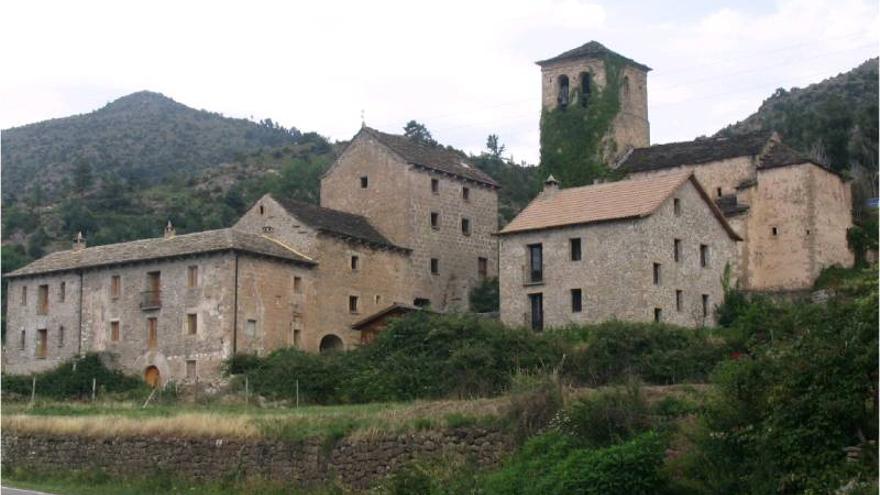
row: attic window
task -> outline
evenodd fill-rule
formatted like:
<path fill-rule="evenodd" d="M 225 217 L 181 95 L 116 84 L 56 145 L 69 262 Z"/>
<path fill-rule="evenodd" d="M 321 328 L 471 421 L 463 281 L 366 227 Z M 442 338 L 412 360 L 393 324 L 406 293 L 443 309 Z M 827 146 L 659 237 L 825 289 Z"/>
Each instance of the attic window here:
<path fill-rule="evenodd" d="M 775 226 L 771 228 L 771 233 L 774 237 L 778 235 L 778 230 Z"/>
<path fill-rule="evenodd" d="M 717 196 L 720 197 L 722 196 L 722 189 L 723 188 L 719 187 L 717 189 Z"/>
<path fill-rule="evenodd" d="M 569 78 L 565 75 L 561 75 L 558 79 L 558 94 L 557 101 L 559 106 L 563 108 L 567 106 L 569 102 Z"/>
<path fill-rule="evenodd" d="M 439 193 L 439 180 L 432 177 L 431 182 L 431 189 L 432 193 L 436 194 Z"/>
<path fill-rule="evenodd" d="M 673 203 L 674 215 L 676 216 L 680 216 L 681 214 L 681 202 L 679 198 L 674 198 Z"/>
<path fill-rule="evenodd" d="M 587 107 L 590 98 L 591 92 L 591 87 L 592 79 L 591 74 L 586 72 L 581 74 L 580 78 L 581 80 L 581 100 L 580 102 L 582 107 Z"/>
<path fill-rule="evenodd" d="M 430 221 L 432 229 L 437 230 L 439 230 L 439 213 L 437 212 L 431 212 L 430 215 Z"/>
<path fill-rule="evenodd" d="M 265 211 L 264 205 L 260 204 L 262 205 L 259 205 L 259 213 L 260 215 L 264 215 Z"/>
<path fill-rule="evenodd" d="M 467 187 L 463 187 L 462 190 L 462 199 L 465 201 L 469 201 L 470 196 L 469 195 L 470 189 Z"/>
<path fill-rule="evenodd" d="M 360 177 L 360 184 L 361 188 L 366 189 L 368 186 L 368 178 L 367 176 L 364 176 Z"/>
<path fill-rule="evenodd" d="M 352 271 L 357 271 L 359 268 L 359 256 L 353 255 L 350 260 L 350 266 Z"/>
<path fill-rule="evenodd" d="M 267 226 L 263 226 L 262 229 L 263 233 L 269 233 L 273 232 L 273 227 L 271 226 L 265 225 Z"/>

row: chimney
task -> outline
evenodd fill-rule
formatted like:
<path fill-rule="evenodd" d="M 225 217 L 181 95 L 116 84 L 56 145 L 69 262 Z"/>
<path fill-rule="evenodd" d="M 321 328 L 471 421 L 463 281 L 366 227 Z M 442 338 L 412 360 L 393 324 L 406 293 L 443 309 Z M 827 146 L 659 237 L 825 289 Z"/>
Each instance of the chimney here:
<path fill-rule="evenodd" d="M 552 174 L 544 181 L 544 186 L 541 195 L 546 198 L 552 197 L 559 189 L 559 183 Z"/>
<path fill-rule="evenodd" d="M 176 232 L 170 220 L 169 220 L 165 228 L 164 233 L 164 238 L 167 239 L 175 238 Z"/>
<path fill-rule="evenodd" d="M 80 230 L 76 236 L 74 241 L 73 248 L 74 251 L 84 250 L 86 246 L 86 241 Z"/>

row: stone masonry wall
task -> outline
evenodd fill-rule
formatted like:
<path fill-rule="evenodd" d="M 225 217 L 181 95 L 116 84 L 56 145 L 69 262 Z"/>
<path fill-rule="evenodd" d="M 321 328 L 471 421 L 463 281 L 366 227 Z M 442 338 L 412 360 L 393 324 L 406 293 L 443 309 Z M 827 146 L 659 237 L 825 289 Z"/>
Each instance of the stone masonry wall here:
<path fill-rule="evenodd" d="M 36 470 L 79 469 L 101 469 L 116 477 L 147 476 L 159 470 L 180 477 L 203 481 L 214 481 L 231 474 L 295 483 L 302 486 L 324 482 L 335 479 L 352 488 L 363 489 L 374 483 L 394 470 L 414 460 L 458 456 L 484 467 L 494 466 L 513 449 L 512 437 L 502 432 L 479 428 L 466 428 L 356 439 L 344 438 L 334 443 L 319 439 L 296 441 L 250 440 L 202 438 L 196 439 L 168 438 L 93 438 L 31 434 L 23 435 L 8 431 L 2 435 L 3 469 L 23 468 Z"/>

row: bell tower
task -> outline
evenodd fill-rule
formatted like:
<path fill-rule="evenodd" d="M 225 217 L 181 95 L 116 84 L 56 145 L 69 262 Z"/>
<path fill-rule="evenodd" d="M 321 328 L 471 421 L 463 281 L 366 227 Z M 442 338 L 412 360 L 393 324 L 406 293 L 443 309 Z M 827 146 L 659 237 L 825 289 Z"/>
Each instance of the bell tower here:
<path fill-rule="evenodd" d="M 595 103 L 602 92 L 612 88 L 616 90 L 620 108 L 613 117 L 601 141 L 603 161 L 609 165 L 633 148 L 650 146 L 650 135 L 647 104 L 647 74 L 651 68 L 615 53 L 596 41 L 590 41 L 584 45 L 537 63 L 541 68 L 542 78 L 542 104 L 544 112 L 562 110 L 575 106 L 586 108 Z"/>

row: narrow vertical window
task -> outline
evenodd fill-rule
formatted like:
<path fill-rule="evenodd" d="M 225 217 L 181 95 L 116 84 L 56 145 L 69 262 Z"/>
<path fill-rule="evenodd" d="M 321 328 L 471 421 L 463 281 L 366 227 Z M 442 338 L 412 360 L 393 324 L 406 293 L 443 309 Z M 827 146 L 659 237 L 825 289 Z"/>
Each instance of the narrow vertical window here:
<path fill-rule="evenodd" d="M 188 380 L 195 380 L 197 375 L 196 362 L 195 360 L 186 360 L 186 376 Z"/>
<path fill-rule="evenodd" d="M 435 178 L 431 178 L 431 191 L 436 194 L 439 193 L 439 180 Z"/>
<path fill-rule="evenodd" d="M 581 246 L 581 238 L 572 238 L 569 240 L 570 248 L 570 257 L 571 261 L 580 261 L 582 257 Z"/>
<path fill-rule="evenodd" d="M 47 344 L 48 340 L 47 329 L 37 329 L 37 342 L 36 357 L 39 359 L 45 359 L 47 356 Z"/>
<path fill-rule="evenodd" d="M 25 350 L 26 346 L 26 332 L 23 328 L 20 333 L 20 350 Z"/>
<path fill-rule="evenodd" d="M 439 274 L 439 259 L 435 258 L 431 258 L 430 261 L 430 272 L 435 275 Z"/>
<path fill-rule="evenodd" d="M 709 295 L 707 294 L 702 294 L 702 314 L 704 318 L 705 318 L 709 316 Z"/>
<path fill-rule="evenodd" d="M 580 313 L 582 310 L 582 289 L 571 289 L 570 294 L 571 292 L 571 311 L 574 313 Z"/>
<path fill-rule="evenodd" d="M 58 301 L 62 303 L 65 302 L 66 298 L 66 282 L 61 281 L 59 287 L 59 294 Z"/>
<path fill-rule="evenodd" d="M 360 177 L 360 184 L 361 188 L 365 189 L 368 188 L 368 178 L 367 176 L 364 176 Z"/>
<path fill-rule="evenodd" d="M 680 312 L 682 311 L 683 303 L 683 291 L 681 290 L 676 290 L 675 293 L 675 299 L 676 311 Z"/>
<path fill-rule="evenodd" d="M 462 234 L 466 236 L 470 236 L 471 234 L 471 229 L 470 220 L 467 218 L 462 218 L 461 221 L 461 226 Z"/>
<path fill-rule="evenodd" d="M 530 305 L 530 324 L 532 329 L 536 331 L 542 331 L 544 326 L 543 311 L 543 293 L 528 294 Z"/>
<path fill-rule="evenodd" d="M 543 281 L 543 271 L 542 248 L 542 244 L 534 244 L 528 245 L 529 261 L 529 276 L 528 281 L 531 283 L 539 283 Z"/>
<path fill-rule="evenodd" d="M 700 246 L 700 263 L 701 267 L 708 267 L 709 263 L 709 246 L 702 244 Z"/>
<path fill-rule="evenodd" d="M 294 293 L 299 294 L 303 293 L 302 292 L 302 278 L 299 276 L 295 276 L 294 279 Z"/>
<path fill-rule="evenodd" d="M 357 313 L 358 311 L 358 299 L 360 299 L 356 296 L 349 296 L 349 311 L 352 313 Z"/>
<path fill-rule="evenodd" d="M 432 229 L 437 230 L 439 230 L 440 222 L 439 212 L 431 212 L 430 215 L 430 221 Z"/>
<path fill-rule="evenodd" d="M 65 329 L 64 325 L 59 327 L 58 336 L 58 345 L 59 349 L 64 347 L 65 339 Z"/>
<path fill-rule="evenodd" d="M 301 346 L 301 330 L 299 329 L 295 329 L 294 332 L 294 341 L 293 343 L 296 348 L 300 348 Z"/>
<path fill-rule="evenodd" d="M 259 205 L 259 213 L 260 215 L 264 215 L 265 213 L 265 209 L 263 205 Z"/>
<path fill-rule="evenodd" d="M 660 285 L 661 283 L 661 264 L 657 263 L 653 263 L 653 281 L 654 285 Z"/>
<path fill-rule="evenodd" d="M 26 306 L 27 304 L 27 286 L 23 286 L 22 285 L 20 302 L 21 306 Z"/>
<path fill-rule="evenodd" d="M 778 235 L 778 230 L 775 226 L 771 228 L 771 235 L 775 237 Z"/>
<path fill-rule="evenodd" d="M 681 202 L 679 198 L 675 198 L 673 199 L 673 203 L 674 215 L 676 216 L 680 216 L 681 214 Z"/>
<path fill-rule="evenodd" d="M 193 265 L 188 267 L 187 272 L 187 284 L 188 288 L 194 288 L 198 287 L 198 266 Z"/>
<path fill-rule="evenodd" d="M 113 299 L 119 298 L 121 290 L 121 279 L 119 275 L 112 275 L 111 278 L 111 285 L 110 290 L 111 294 L 110 294 Z"/>
<path fill-rule="evenodd" d="M 484 257 L 478 257 L 478 277 L 482 280 L 487 278 L 488 272 L 488 259 Z"/>
<path fill-rule="evenodd" d="M 569 78 L 565 75 L 561 75 L 558 79 L 558 92 L 557 101 L 559 106 L 563 108 L 567 106 L 569 102 Z"/>
<path fill-rule="evenodd" d="M 253 319 L 249 319 L 246 321 L 245 334 L 250 338 L 255 338 L 257 331 L 257 320 Z"/>
<path fill-rule="evenodd" d="M 118 342 L 120 339 L 120 325 L 119 321 L 110 321 L 110 340 L 113 342 Z"/>
<path fill-rule="evenodd" d="M 467 202 L 470 198 L 470 189 L 467 187 L 462 187 L 462 199 Z"/>
<path fill-rule="evenodd" d="M 359 261 L 359 256 L 355 255 L 352 255 L 350 259 L 350 267 L 352 271 L 356 271 L 360 268 Z"/>
<path fill-rule="evenodd" d="M 654 308 L 654 321 L 657 322 L 661 322 L 662 320 L 662 309 L 660 308 Z"/>
<path fill-rule="evenodd" d="M 590 73 L 581 73 L 581 100 L 580 102 L 582 107 L 587 107 L 589 103 L 590 98 L 592 89 L 592 79 Z"/>
<path fill-rule="evenodd" d="M 187 316 L 187 335 L 196 335 L 198 331 L 198 318 L 196 313 L 188 313 Z"/>
<path fill-rule="evenodd" d="M 157 318 L 153 317 L 147 318 L 147 345 L 149 350 L 155 350 L 158 345 L 158 323 Z"/>
<path fill-rule="evenodd" d="M 674 251 L 674 261 L 676 262 L 680 262 L 681 256 L 681 240 L 679 239 L 674 239 L 674 247 L 673 245 Z"/>
<path fill-rule="evenodd" d="M 717 196 L 720 197 L 723 195 L 722 189 L 723 188 L 719 187 L 717 189 Z"/>
<path fill-rule="evenodd" d="M 48 285 L 43 285 L 38 286 L 37 303 L 37 314 L 42 315 L 47 315 L 48 313 L 49 298 L 48 293 Z"/>

